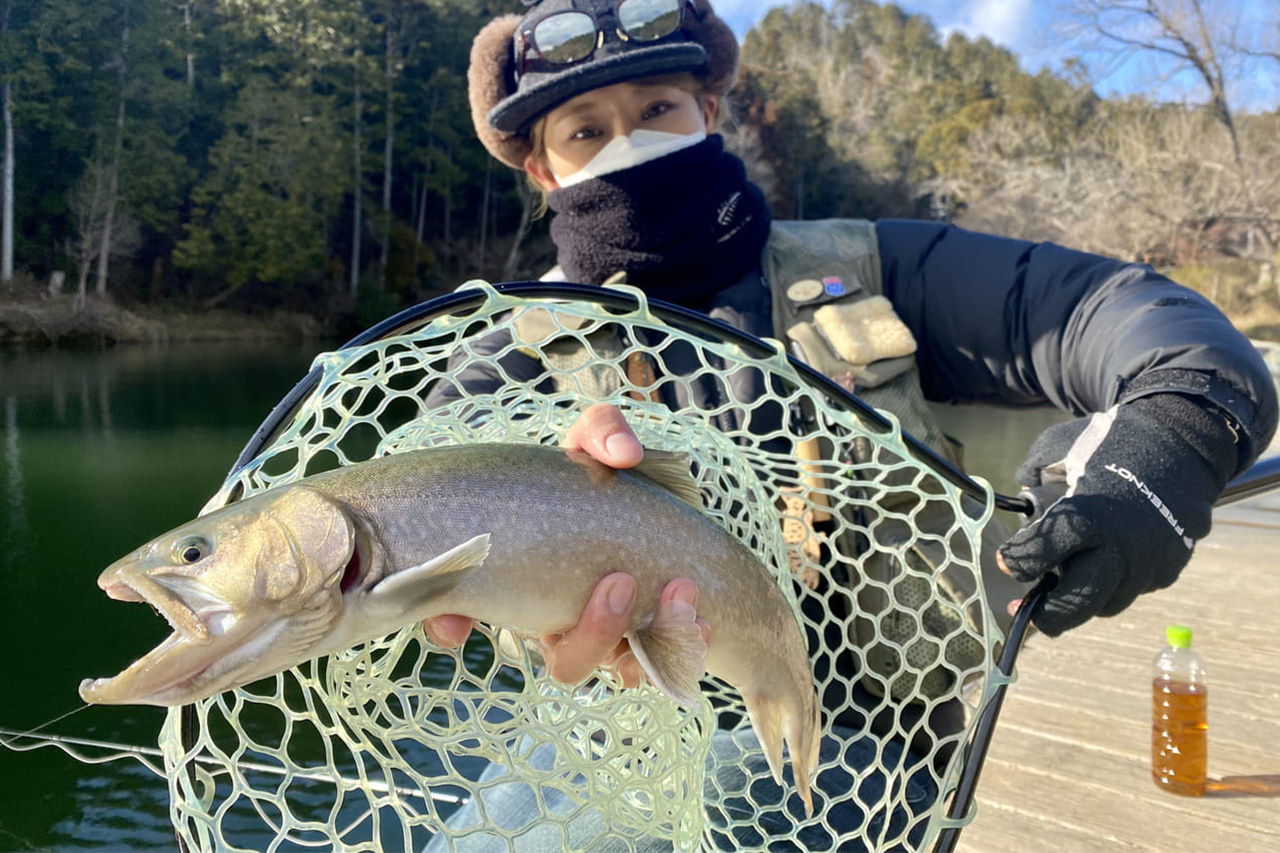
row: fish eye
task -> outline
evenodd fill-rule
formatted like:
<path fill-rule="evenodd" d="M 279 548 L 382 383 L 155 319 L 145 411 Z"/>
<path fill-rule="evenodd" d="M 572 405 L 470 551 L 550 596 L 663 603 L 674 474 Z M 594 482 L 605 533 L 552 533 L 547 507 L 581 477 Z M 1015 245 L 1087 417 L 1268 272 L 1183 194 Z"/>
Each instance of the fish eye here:
<path fill-rule="evenodd" d="M 211 550 L 209 542 L 202 537 L 190 537 L 179 542 L 174 549 L 174 553 L 178 561 L 184 564 L 193 564 L 204 558 Z"/>

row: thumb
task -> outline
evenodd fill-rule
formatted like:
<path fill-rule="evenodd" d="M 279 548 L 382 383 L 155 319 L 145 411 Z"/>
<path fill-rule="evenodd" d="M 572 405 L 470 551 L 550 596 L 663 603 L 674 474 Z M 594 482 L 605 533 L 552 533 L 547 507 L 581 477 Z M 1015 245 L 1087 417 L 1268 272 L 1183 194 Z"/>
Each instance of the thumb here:
<path fill-rule="evenodd" d="M 581 450 L 597 461 L 613 468 L 630 468 L 640 463 L 644 450 L 621 410 L 615 406 L 603 403 L 597 403 L 584 410 L 565 435 L 561 446 L 569 450 Z"/>
<path fill-rule="evenodd" d="M 1054 504 L 1040 519 L 1021 529 L 999 548 L 998 553 L 1005 571 L 1018 581 L 1033 582 L 1059 567 L 1074 555 L 1095 545 L 1096 535 L 1089 520 L 1079 512 L 1072 499 L 1063 499 Z"/>
<path fill-rule="evenodd" d="M 1099 548 L 1076 554 L 1062 566 L 1061 580 L 1046 595 L 1042 605 L 1033 615 L 1033 622 L 1045 635 L 1056 636 L 1083 624 L 1095 616 L 1113 615 L 1131 604 L 1136 593 L 1125 594 L 1126 568 L 1122 556 L 1113 548 Z"/>
<path fill-rule="evenodd" d="M 1054 425 L 1046 429 L 1038 436 L 1029 449 L 1026 457 L 1016 471 L 1014 477 L 1016 482 L 1025 487 L 1034 487 L 1062 477 L 1062 471 L 1058 471 L 1050 477 L 1046 469 L 1061 469 L 1069 453 L 1090 422 L 1090 418 L 1084 417 Z"/>

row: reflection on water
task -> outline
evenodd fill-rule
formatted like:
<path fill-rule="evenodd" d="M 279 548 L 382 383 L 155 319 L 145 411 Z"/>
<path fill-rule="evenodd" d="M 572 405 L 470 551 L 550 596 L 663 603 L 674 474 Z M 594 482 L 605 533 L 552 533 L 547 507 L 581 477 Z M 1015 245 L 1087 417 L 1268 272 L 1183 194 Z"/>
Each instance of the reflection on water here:
<path fill-rule="evenodd" d="M 75 690 L 82 677 L 111 675 L 160 640 L 169 629 L 150 609 L 111 601 L 96 587 L 95 578 L 108 564 L 159 533 L 192 518 L 217 487 L 258 424 L 309 367 L 315 348 L 236 345 L 117 349 L 102 353 L 0 353 L 0 392 L 4 422 L 0 509 L 0 648 L 6 649 L 6 684 L 0 695 L 0 728 L 26 731 L 81 705 Z M 175 847 L 169 825 L 167 784 L 134 760 L 85 765 L 53 748 L 19 753 L 0 748 L 0 849 L 171 851 Z M 1011 413 L 992 409 L 942 410 L 945 429 L 966 442 L 968 470 L 991 479 L 998 491 L 1013 493 L 1012 472 L 1038 431 L 1063 416 L 1052 412 Z M 91 707 L 51 726 L 50 733 L 122 744 L 154 746 L 165 715 L 162 709 L 143 707 Z"/>
<path fill-rule="evenodd" d="M 174 838 L 169 825 L 167 787 L 149 770 L 132 760 L 97 766 L 97 771 L 79 772 L 74 777 L 73 812 L 51 828 L 62 850 L 173 850 Z"/>
<path fill-rule="evenodd" d="M 3 470 L 5 516 L 3 524 L 0 528 L 0 568 L 7 570 L 15 566 L 23 557 L 25 545 L 31 537 L 27 522 L 20 456 L 20 441 L 17 417 L 17 397 L 9 394 L 5 399 Z"/>

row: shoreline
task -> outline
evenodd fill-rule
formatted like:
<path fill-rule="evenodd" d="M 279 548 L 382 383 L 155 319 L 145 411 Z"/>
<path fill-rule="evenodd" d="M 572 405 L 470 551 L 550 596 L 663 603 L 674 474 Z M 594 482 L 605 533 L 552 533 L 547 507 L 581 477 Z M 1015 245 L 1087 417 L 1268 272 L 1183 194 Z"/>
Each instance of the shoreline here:
<path fill-rule="evenodd" d="M 138 306 L 123 308 L 111 300 L 91 297 L 78 306 L 72 297 L 23 298 L 18 296 L 0 296 L 0 349 L 34 349 L 57 348 L 100 350 L 120 344 L 150 344 L 178 342 L 253 341 L 295 341 L 320 339 L 329 335 L 323 323 L 311 315 L 297 312 L 278 311 L 257 315 L 222 309 L 191 311 L 170 306 Z"/>
<path fill-rule="evenodd" d="M 47 297 L 0 294 L 0 349 L 34 349 L 57 348 L 99 350 L 120 344 L 161 344 L 174 342 L 309 341 L 336 336 L 329 324 L 309 314 L 275 309 L 265 314 L 244 313 L 223 308 L 195 311 L 170 305 L 121 307 L 109 298 L 89 297 L 79 307 L 72 296 Z M 1225 314 L 1240 331 L 1252 340 L 1280 342 L 1280 311 L 1261 300 L 1243 312 Z"/>

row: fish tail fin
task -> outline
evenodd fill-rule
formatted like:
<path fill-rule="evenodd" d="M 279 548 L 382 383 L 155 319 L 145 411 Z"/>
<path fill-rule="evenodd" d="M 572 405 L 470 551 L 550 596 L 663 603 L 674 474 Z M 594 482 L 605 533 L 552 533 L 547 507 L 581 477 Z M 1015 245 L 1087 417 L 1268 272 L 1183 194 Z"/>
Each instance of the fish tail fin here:
<path fill-rule="evenodd" d="M 821 713 L 811 689 L 808 697 L 803 692 L 781 693 L 770 691 L 744 692 L 743 696 L 748 714 L 774 779 L 779 785 L 783 785 L 783 745 L 784 739 L 790 757 L 796 789 L 804 805 L 807 817 L 813 815 L 811 784 L 817 770 L 821 740 Z"/>

